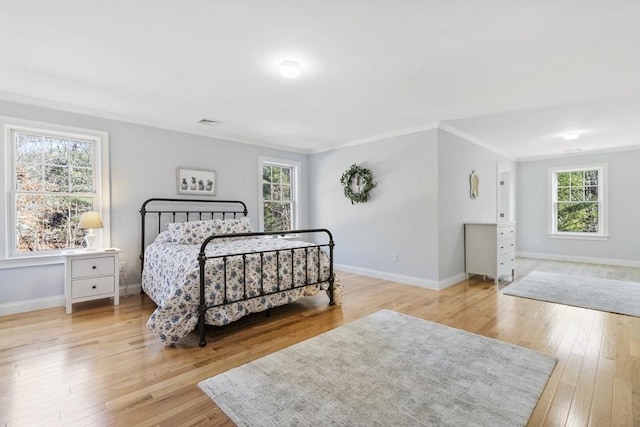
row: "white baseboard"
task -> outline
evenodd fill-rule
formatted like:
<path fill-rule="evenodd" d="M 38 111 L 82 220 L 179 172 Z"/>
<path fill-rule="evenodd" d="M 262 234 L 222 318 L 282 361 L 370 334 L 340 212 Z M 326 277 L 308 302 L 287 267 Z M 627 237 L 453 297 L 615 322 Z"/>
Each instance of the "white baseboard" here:
<path fill-rule="evenodd" d="M 465 274 L 462 273 L 441 281 L 436 281 L 398 274 L 352 266 L 341 264 L 334 264 L 335 269 L 346 272 L 401 283 L 436 290 L 440 290 L 456 284 L 465 279 Z"/>
<path fill-rule="evenodd" d="M 126 294 L 125 291 L 125 286 L 121 286 L 120 288 L 120 292 L 121 298 L 124 294 L 125 295 L 139 294 L 141 291 L 141 284 L 129 284 L 126 288 Z"/>
<path fill-rule="evenodd" d="M 466 274 L 463 272 L 446 279 L 439 281 L 440 289 L 444 289 L 450 287 L 459 283 L 465 280 L 466 280 Z"/>
<path fill-rule="evenodd" d="M 585 257 L 562 255 L 527 252 L 518 252 L 515 254 L 519 257 L 548 260 L 563 261 L 584 263 L 593 264 L 598 264 L 629 267 L 640 267 L 640 261 L 610 259 Z"/>
<path fill-rule="evenodd" d="M 23 301 L 11 302 L 13 303 L 0 304 L 0 316 L 9 315 L 26 312 L 56 307 L 65 307 L 65 297 L 61 295 L 51 297 L 41 298 Z"/>
<path fill-rule="evenodd" d="M 65 299 L 64 295 L 50 297 L 28 300 L 12 302 L 10 303 L 0 304 L 0 316 L 9 315 L 33 311 L 56 307 L 65 307 Z M 127 286 L 125 294 L 125 286 L 120 286 L 120 296 L 126 295 L 139 294 L 141 290 L 141 284 L 132 284 Z"/>

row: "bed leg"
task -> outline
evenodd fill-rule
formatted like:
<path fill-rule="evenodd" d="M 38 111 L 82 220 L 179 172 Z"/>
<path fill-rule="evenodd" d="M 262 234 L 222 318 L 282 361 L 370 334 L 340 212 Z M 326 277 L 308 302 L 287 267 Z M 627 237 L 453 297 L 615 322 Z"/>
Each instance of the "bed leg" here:
<path fill-rule="evenodd" d="M 329 300 L 330 298 L 329 305 L 331 306 L 335 305 L 334 296 L 334 283 L 335 279 L 334 275 L 331 275 L 329 281 Z"/>
<path fill-rule="evenodd" d="M 205 333 L 205 315 L 204 315 L 206 310 L 205 306 L 201 305 L 199 307 L 199 317 L 198 322 L 200 334 L 200 339 L 199 346 L 202 347 L 206 346 Z"/>

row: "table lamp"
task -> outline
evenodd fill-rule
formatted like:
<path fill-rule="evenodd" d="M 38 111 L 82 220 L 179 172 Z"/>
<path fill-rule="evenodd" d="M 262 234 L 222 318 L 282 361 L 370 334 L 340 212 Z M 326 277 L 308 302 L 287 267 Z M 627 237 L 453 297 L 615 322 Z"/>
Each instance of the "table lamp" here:
<path fill-rule="evenodd" d="M 85 237 L 86 245 L 87 250 L 96 250 L 95 242 L 96 238 L 95 234 L 93 233 L 93 229 L 103 228 L 103 224 L 100 216 L 98 212 L 84 212 L 81 216 L 78 227 L 84 229 L 89 229 L 89 230 Z"/>

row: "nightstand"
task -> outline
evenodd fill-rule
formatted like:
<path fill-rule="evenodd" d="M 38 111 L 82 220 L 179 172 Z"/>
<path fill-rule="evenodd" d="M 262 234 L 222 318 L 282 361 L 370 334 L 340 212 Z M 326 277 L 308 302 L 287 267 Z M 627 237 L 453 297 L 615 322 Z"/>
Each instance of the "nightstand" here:
<path fill-rule="evenodd" d="M 65 288 L 66 314 L 72 314 L 72 303 L 113 297 L 115 305 L 119 305 L 119 255 L 120 249 L 110 247 L 110 249 L 62 251 L 65 261 Z"/>

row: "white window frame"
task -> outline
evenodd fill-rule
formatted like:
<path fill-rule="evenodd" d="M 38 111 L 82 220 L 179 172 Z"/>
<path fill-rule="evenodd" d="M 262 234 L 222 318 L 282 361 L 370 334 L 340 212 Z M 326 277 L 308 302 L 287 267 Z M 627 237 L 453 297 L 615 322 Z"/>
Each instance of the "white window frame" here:
<path fill-rule="evenodd" d="M 548 237 L 552 238 L 586 240 L 606 240 L 609 238 L 608 221 L 608 163 L 604 162 L 603 163 L 550 167 L 548 169 L 548 206 L 547 210 L 548 214 Z M 557 231 L 557 173 L 591 170 L 598 170 L 598 222 L 598 233 L 574 232 L 561 232 Z"/>
<path fill-rule="evenodd" d="M 95 189 L 94 204 L 93 209 L 101 214 L 103 224 L 103 228 L 99 230 L 94 230 L 98 247 L 107 247 L 111 246 L 110 229 L 110 183 L 109 150 L 109 136 L 107 132 L 85 129 L 10 117 L 0 116 L 0 123 L 3 128 L 2 137 L 1 162 L 5 173 L 0 175 L 0 185 L 2 193 L 2 201 L 0 207 L 0 224 L 4 237 L 0 246 L 0 269 L 64 263 L 60 250 L 34 252 L 27 254 L 16 251 L 15 231 L 16 223 L 15 188 L 15 156 L 13 138 L 15 132 L 33 133 L 73 139 L 88 140 L 94 142 L 94 175 Z"/>
<path fill-rule="evenodd" d="M 260 156 L 258 164 L 258 186 L 259 226 L 259 231 L 264 232 L 264 204 L 262 180 L 263 172 L 263 167 L 267 165 L 286 167 L 292 168 L 291 187 L 292 219 L 292 229 L 294 230 L 299 228 L 299 221 L 300 215 L 299 208 L 300 168 L 300 162 L 291 160 L 266 157 Z"/>

